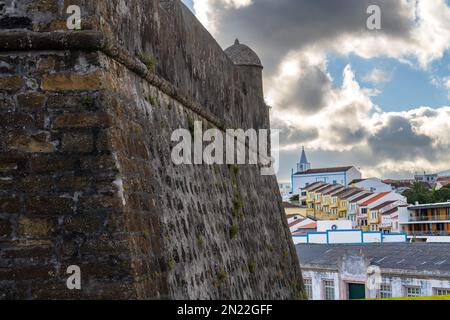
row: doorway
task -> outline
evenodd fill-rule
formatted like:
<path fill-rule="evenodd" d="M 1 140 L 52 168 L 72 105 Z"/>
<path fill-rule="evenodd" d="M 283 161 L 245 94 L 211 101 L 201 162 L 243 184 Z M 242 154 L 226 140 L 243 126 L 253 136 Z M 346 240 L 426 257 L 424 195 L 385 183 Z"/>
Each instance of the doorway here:
<path fill-rule="evenodd" d="M 348 283 L 348 296 L 349 300 L 365 299 L 366 297 L 365 288 L 365 284 L 362 284 Z"/>

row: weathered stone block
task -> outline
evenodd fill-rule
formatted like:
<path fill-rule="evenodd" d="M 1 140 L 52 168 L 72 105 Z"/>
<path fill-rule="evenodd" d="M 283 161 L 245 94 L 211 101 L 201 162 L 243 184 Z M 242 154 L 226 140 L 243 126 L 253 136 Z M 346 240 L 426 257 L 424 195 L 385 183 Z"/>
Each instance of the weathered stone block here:
<path fill-rule="evenodd" d="M 29 12 L 34 11 L 41 12 L 45 12 L 58 13 L 59 11 L 59 1 L 57 0 L 36 0 L 32 2 L 27 6 L 27 11 Z"/>
<path fill-rule="evenodd" d="M 93 90 L 105 88 L 106 86 L 103 74 L 100 70 L 92 73 L 86 74 L 63 73 L 57 74 L 44 74 L 42 81 L 42 89 L 48 91 L 71 90 Z"/>
<path fill-rule="evenodd" d="M 17 281 L 26 280 L 32 280 L 36 281 L 39 279 L 51 277 L 55 272 L 53 268 L 46 266 L 33 266 L 31 267 L 26 267 L 10 269 L 0 269 L 0 280 L 13 280 Z"/>
<path fill-rule="evenodd" d="M 47 132 L 42 132 L 37 134 L 33 134 L 29 136 L 19 135 L 21 136 L 13 136 L 10 143 L 9 148 L 20 151 L 26 153 L 51 153 L 55 151 L 55 146 L 56 142 L 50 141 L 50 134 Z"/>
<path fill-rule="evenodd" d="M 68 158 L 62 158 L 47 156 L 37 156 L 30 159 L 30 169 L 32 173 L 36 174 L 54 172 L 74 171 L 80 168 L 79 160 L 72 158 L 66 159 Z"/>
<path fill-rule="evenodd" d="M 99 210 L 110 209 L 121 209 L 123 204 L 119 198 L 115 196 L 106 196 L 97 195 L 93 196 L 84 196 L 79 199 L 77 211 L 81 213 L 82 212 L 95 212 Z"/>
<path fill-rule="evenodd" d="M 64 223 L 63 227 L 66 232 L 87 233 L 93 233 L 91 234 L 97 233 L 101 231 L 104 225 L 105 219 L 103 215 L 97 214 L 89 214 L 85 215 L 81 215 L 71 216 L 66 217 Z"/>
<path fill-rule="evenodd" d="M 63 176 L 55 179 L 55 188 L 62 192 L 83 192 L 87 191 L 92 188 L 91 187 L 91 183 L 92 177 L 88 176 L 89 175 L 83 176 L 74 176 L 68 175 L 70 176 Z"/>
<path fill-rule="evenodd" d="M 83 158 L 80 162 L 80 166 L 82 170 L 100 171 L 111 171 L 118 172 L 119 168 L 117 163 L 112 154 L 105 154 L 107 155 L 103 155 L 88 157 Z"/>
<path fill-rule="evenodd" d="M 20 197 L 16 196 L 10 196 L 8 197 L 0 197 L 0 214 L 9 213 L 11 214 L 16 213 L 20 213 L 21 209 Z"/>
<path fill-rule="evenodd" d="M 54 120 L 53 125 L 54 128 L 76 128 L 99 127 L 106 127 L 110 126 L 111 122 L 111 118 L 107 113 L 103 113 L 99 112 L 100 113 L 69 113 L 59 116 Z"/>
<path fill-rule="evenodd" d="M 4 218 L 0 218 L 0 239 L 3 237 L 9 237 L 11 234 L 12 230 L 12 226 L 10 221 L 9 220 L 9 219 Z"/>
<path fill-rule="evenodd" d="M 73 213 L 74 209 L 74 201 L 72 198 L 68 198 L 61 196 L 29 196 L 26 201 L 26 209 L 27 214 L 52 215 L 60 215 Z"/>
<path fill-rule="evenodd" d="M 21 108 L 35 110 L 40 109 L 44 106 L 45 100 L 45 95 L 44 95 L 40 93 L 27 93 L 29 94 L 24 94 L 17 96 L 18 106 Z"/>
<path fill-rule="evenodd" d="M 62 142 L 62 146 L 61 151 L 70 153 L 72 152 L 79 153 L 91 153 L 94 149 L 94 139 L 92 131 L 70 131 L 72 132 L 67 132 L 63 134 Z"/>
<path fill-rule="evenodd" d="M 33 175 L 35 176 L 30 176 L 20 177 L 17 188 L 21 191 L 32 194 L 33 193 L 40 193 L 44 192 L 47 193 L 52 191 L 53 187 L 53 178 L 50 176 Z"/>
<path fill-rule="evenodd" d="M 24 85 L 24 81 L 22 77 L 18 76 L 8 76 L 4 77 L 0 77 L 0 91 L 15 92 L 19 91 L 23 86 Z"/>
<path fill-rule="evenodd" d="M 23 217 L 19 219 L 18 226 L 18 232 L 19 236 L 32 237 L 39 237 L 48 236 L 52 232 L 54 228 L 54 224 L 50 219 L 38 218 L 33 218 Z"/>

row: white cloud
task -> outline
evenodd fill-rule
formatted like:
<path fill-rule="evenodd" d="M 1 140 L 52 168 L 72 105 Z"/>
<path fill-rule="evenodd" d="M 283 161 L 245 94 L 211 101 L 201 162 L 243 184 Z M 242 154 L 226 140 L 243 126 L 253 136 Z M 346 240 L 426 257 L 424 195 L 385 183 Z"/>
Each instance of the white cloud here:
<path fill-rule="evenodd" d="M 217 33 L 218 15 L 215 9 L 218 7 L 224 9 L 228 9 L 232 8 L 237 9 L 248 6 L 252 4 L 252 0 L 193 0 L 194 6 L 194 10 L 197 17 L 203 25 L 213 33 Z"/>
<path fill-rule="evenodd" d="M 390 73 L 379 68 L 374 68 L 362 79 L 366 82 L 368 82 L 377 85 L 385 83 L 391 81 L 392 77 L 392 73 Z"/>

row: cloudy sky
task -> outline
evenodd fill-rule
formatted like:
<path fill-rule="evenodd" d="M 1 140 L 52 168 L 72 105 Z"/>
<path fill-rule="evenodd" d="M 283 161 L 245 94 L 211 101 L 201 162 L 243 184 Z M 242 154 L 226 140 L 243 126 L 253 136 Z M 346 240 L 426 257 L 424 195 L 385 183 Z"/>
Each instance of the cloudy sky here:
<path fill-rule="evenodd" d="M 279 175 L 279 181 L 289 181 L 290 171 L 298 160 L 301 146 L 305 146 L 313 167 L 355 165 L 368 177 L 375 176 L 383 178 L 408 178 L 417 171 L 441 172 L 450 168 L 450 0 L 184 0 L 223 48 L 230 46 L 236 37 L 256 51 L 265 65 L 264 79 L 266 100 L 271 107 L 272 128 L 282 129 L 281 169 Z M 382 30 L 370 31 L 366 26 L 368 5 L 380 5 Z"/>

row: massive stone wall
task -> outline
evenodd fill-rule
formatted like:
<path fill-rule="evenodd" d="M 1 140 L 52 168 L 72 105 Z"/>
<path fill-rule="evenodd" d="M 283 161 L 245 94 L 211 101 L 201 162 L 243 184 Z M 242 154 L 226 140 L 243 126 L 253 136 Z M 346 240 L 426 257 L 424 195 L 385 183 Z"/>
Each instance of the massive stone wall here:
<path fill-rule="evenodd" d="M 185 7 L 177 1 L 96 1 L 18 0 L 14 12 L 6 10 L 13 1 L 0 5 L 0 233 L 0 299 L 77 298 L 151 299 L 156 298 L 256 299 L 261 298 L 289 299 L 303 297 L 302 281 L 296 255 L 284 217 L 275 176 L 261 176 L 259 165 L 173 165 L 170 156 L 174 144 L 170 139 L 172 131 L 178 128 L 190 128 L 193 121 L 202 121 L 205 127 L 232 128 L 268 128 L 268 110 L 263 101 L 260 71 L 234 65 L 214 40 Z M 65 8 L 70 4 L 79 4 L 84 15 L 82 31 L 67 31 Z M 79 265 L 82 271 L 82 290 L 68 290 L 66 268 L 70 265 Z M 144 55 L 154 57 L 156 70 L 150 70 L 137 58 Z"/>

